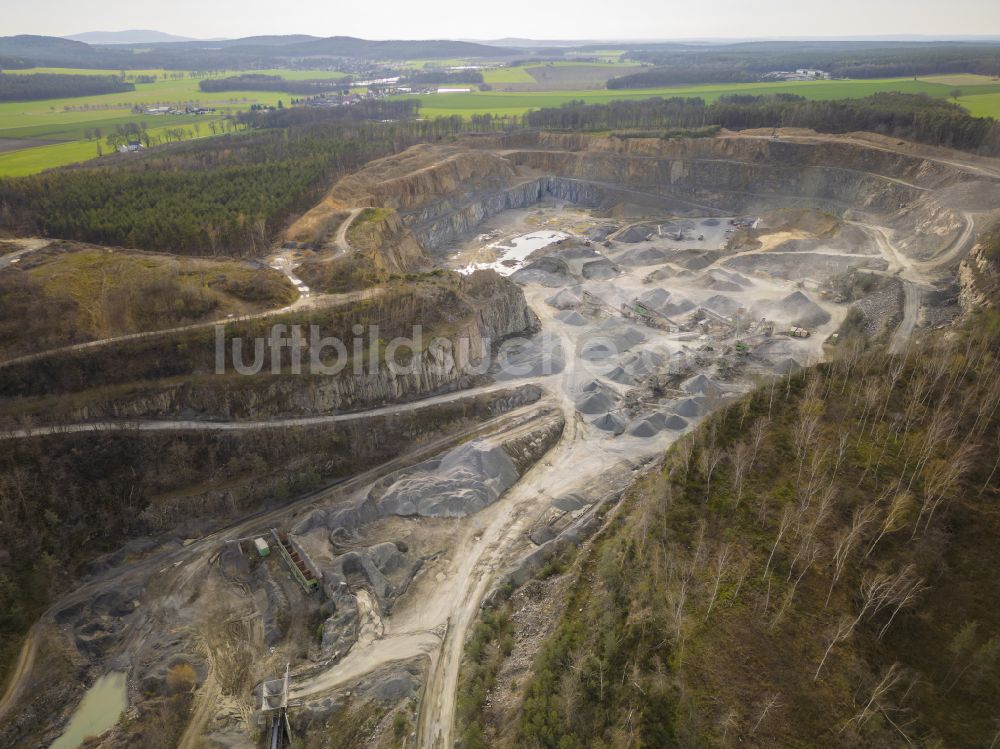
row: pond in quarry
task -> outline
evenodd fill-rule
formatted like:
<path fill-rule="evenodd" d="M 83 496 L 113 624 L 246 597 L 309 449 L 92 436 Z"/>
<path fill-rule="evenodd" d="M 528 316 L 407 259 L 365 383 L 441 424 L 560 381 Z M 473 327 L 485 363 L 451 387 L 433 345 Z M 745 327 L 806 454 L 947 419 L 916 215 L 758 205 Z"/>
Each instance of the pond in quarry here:
<path fill-rule="evenodd" d="M 51 749 L 77 749 L 86 738 L 101 735 L 115 724 L 127 707 L 127 697 L 126 674 L 122 672 L 111 672 L 97 679 L 84 696 L 62 735 L 51 745 Z"/>

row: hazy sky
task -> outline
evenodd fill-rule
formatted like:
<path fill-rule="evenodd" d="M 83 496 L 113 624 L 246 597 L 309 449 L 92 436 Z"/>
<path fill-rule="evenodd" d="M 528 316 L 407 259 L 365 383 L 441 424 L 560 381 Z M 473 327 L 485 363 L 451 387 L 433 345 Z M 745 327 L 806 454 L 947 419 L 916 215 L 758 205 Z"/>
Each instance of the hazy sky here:
<path fill-rule="evenodd" d="M 818 2 L 814 0 L 693 0 L 510 0 L 476 3 L 465 0 L 383 0 L 379 2 L 332 2 L 328 0 L 177 0 L 139 4 L 133 0 L 107 0 L 95 4 L 72 0 L 4 0 L 0 35 L 23 33 L 63 35 L 95 30 L 153 29 L 196 38 L 235 37 L 259 34 L 307 33 L 320 36 L 347 35 L 369 38 L 496 38 L 508 36 L 555 39 L 612 38 L 820 37 L 919 34 L 932 36 L 1000 34 L 1000 2 L 993 0 L 849 0 Z"/>

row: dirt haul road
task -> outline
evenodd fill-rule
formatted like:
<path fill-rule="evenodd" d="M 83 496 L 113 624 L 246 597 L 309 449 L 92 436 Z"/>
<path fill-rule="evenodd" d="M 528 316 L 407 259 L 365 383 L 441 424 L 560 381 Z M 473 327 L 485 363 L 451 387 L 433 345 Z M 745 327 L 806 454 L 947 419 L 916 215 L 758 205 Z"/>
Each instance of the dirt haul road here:
<path fill-rule="evenodd" d="M 420 747 L 451 747 L 459 668 L 466 638 L 479 613 L 480 604 L 500 573 L 521 548 L 527 548 L 526 535 L 533 522 L 550 507 L 550 501 L 570 493 L 600 497 L 624 490 L 644 458 L 631 448 L 588 438 L 571 399 L 569 385 L 575 377 L 571 366 L 548 382 L 559 400 L 566 426 L 559 442 L 495 503 L 467 519 L 450 551 L 448 566 L 433 579 L 423 579 L 395 605 L 393 614 L 385 623 L 384 636 L 365 645 L 357 644 L 342 661 L 320 674 L 294 679 L 290 697 L 299 700 L 344 686 L 388 663 L 428 654 L 430 665 L 418 726 Z M 533 308 L 544 317 L 549 316 L 545 305 L 533 304 Z M 662 449 L 662 444 L 649 447 L 646 459 Z"/>
<path fill-rule="evenodd" d="M 226 540 L 264 532 L 287 521 L 289 517 L 322 505 L 339 502 L 384 476 L 428 459 L 460 443 L 502 430 L 507 423 L 520 423 L 534 414 L 553 408 L 551 399 L 544 399 L 431 441 L 406 454 L 336 485 L 319 490 L 284 506 L 255 513 L 178 549 L 172 548 L 114 568 L 83 584 L 51 605 L 40 617 L 26 638 L 16 666 L 0 704 L 0 721 L 14 707 L 30 679 L 37 642 L 35 632 L 50 625 L 58 612 L 75 604 L 93 599 L 108 590 L 125 588 L 138 583 L 144 585 L 155 576 L 171 576 L 169 587 L 175 594 L 187 589 L 188 595 L 203 575 L 211 557 Z M 468 396 L 468 390 L 460 395 Z"/>
<path fill-rule="evenodd" d="M 459 670 L 467 637 L 479 614 L 481 603 L 500 575 L 520 554 L 534 548 L 525 538 L 532 526 L 550 507 L 553 500 L 571 494 L 599 500 L 620 494 L 634 478 L 634 472 L 661 452 L 678 435 L 665 433 L 658 439 L 639 441 L 625 439 L 609 440 L 594 436 L 574 406 L 573 389 L 588 375 L 571 355 L 564 370 L 548 379 L 545 385 L 558 402 L 565 424 L 560 441 L 496 502 L 468 518 L 458 531 L 446 565 L 432 580 L 429 576 L 419 579 L 407 594 L 393 605 L 393 614 L 384 623 L 384 636 L 365 645 L 357 643 L 344 659 L 325 671 L 294 676 L 291 697 L 299 701 L 348 685 L 359 677 L 391 662 L 427 655 L 430 661 L 418 722 L 419 747 L 452 747 Z M 573 351 L 576 344 L 554 320 L 555 309 L 542 301 L 552 290 L 534 286 L 524 289 L 529 302 L 545 329 L 553 330 L 565 352 Z"/>
<path fill-rule="evenodd" d="M 382 293 L 381 286 L 361 291 L 318 295 L 303 294 L 291 305 L 266 311 L 171 328 L 122 335 L 60 347 L 0 361 L 0 367 L 4 367 L 36 361 L 52 356 L 68 353 L 100 348 L 134 340 L 171 335 L 229 325 L 240 322 L 267 318 L 301 310 L 341 306 L 373 298 Z"/>
<path fill-rule="evenodd" d="M 903 316 L 890 341 L 889 352 L 895 354 L 903 353 L 908 346 L 919 317 L 923 289 L 947 274 L 949 268 L 963 259 L 975 241 L 974 228 L 975 224 L 971 216 L 965 213 L 962 233 L 945 249 L 930 261 L 918 261 L 908 257 L 893 244 L 889 231 L 883 227 L 861 222 L 848 222 L 864 230 L 874 241 L 876 246 L 889 265 L 887 271 L 869 271 L 876 274 L 896 276 L 902 281 L 904 293 Z"/>
<path fill-rule="evenodd" d="M 0 433 L 0 440 L 22 439 L 46 435 L 103 432 L 119 432 L 141 431 L 146 432 L 175 431 L 249 431 L 316 426 L 411 412 L 446 403 L 528 385 L 540 385 L 545 383 L 547 377 L 535 377 L 518 380 L 509 380 L 469 389 L 454 391 L 409 402 L 360 411 L 311 417 L 298 417 L 285 419 L 238 421 L 139 420 L 74 423 L 5 431 Z"/>

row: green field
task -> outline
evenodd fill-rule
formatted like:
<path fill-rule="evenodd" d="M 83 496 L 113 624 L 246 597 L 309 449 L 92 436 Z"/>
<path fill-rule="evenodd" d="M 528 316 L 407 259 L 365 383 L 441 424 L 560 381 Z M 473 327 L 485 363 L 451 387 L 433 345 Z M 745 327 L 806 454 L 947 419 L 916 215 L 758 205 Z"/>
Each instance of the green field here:
<path fill-rule="evenodd" d="M 489 84 L 510 83 L 534 83 L 535 79 L 528 73 L 526 66 L 516 66 L 491 69 L 483 71 L 484 82 Z"/>
<path fill-rule="evenodd" d="M 181 71 L 128 71 L 128 75 L 156 75 L 155 83 L 136 84 L 135 92 L 42 101 L 0 103 L 0 139 L 30 139 L 37 142 L 19 150 L 0 152 L 0 176 L 22 175 L 94 158 L 97 154 L 97 142 L 85 138 L 86 131 L 99 127 L 105 135 L 121 124 L 144 121 L 151 135 L 161 135 L 166 128 L 184 127 L 189 137 L 207 137 L 209 117 L 136 115 L 132 107 L 195 105 L 217 108 L 218 117 L 248 108 L 252 104 L 275 105 L 280 100 L 287 103 L 293 96 L 285 92 L 202 92 L 198 86 L 202 74 L 168 77 Z M 482 114 L 521 115 L 532 109 L 557 106 L 573 100 L 604 103 L 620 99 L 681 96 L 700 97 L 710 102 L 726 94 L 794 93 L 816 100 L 862 97 L 881 91 L 897 91 L 949 98 L 956 88 L 962 91 L 957 101 L 974 115 L 1000 118 L 1000 81 L 973 75 L 942 75 L 919 79 L 903 78 L 845 81 L 818 81 L 703 85 L 648 89 L 609 90 L 605 89 L 513 92 L 493 91 L 418 96 L 423 117 Z M 492 85 L 537 83 L 527 69 L 549 63 L 534 63 L 522 66 L 484 70 L 484 80 Z M 340 78 L 347 74 L 339 71 L 263 70 L 254 72 L 295 79 Z M 44 72 L 73 74 L 120 73 L 114 70 L 102 71 L 52 68 L 39 68 L 26 71 L 10 71 L 25 74 Z M 408 62 L 414 69 L 430 63 L 443 66 L 463 63 L 462 59 Z M 555 62 L 553 67 L 594 66 L 595 62 Z M 599 65 L 614 68 L 623 64 L 610 60 Z M 237 70 L 218 75 L 234 75 Z"/>
<path fill-rule="evenodd" d="M 160 136 L 168 128 L 184 127 L 189 137 L 209 135 L 208 122 L 223 115 L 247 109 L 252 104 L 276 105 L 279 99 L 287 103 L 292 96 L 285 92 L 202 92 L 199 88 L 200 75 L 191 78 L 185 70 L 182 78 L 163 77 L 172 71 L 150 70 L 146 71 L 128 71 L 128 75 L 155 75 L 159 79 L 152 83 L 138 83 L 134 92 L 39 101 L 0 103 L 0 139 L 35 139 L 38 144 L 15 151 L 0 152 L 0 176 L 22 175 L 97 157 L 97 143 L 85 139 L 85 131 L 98 127 L 105 135 L 121 124 L 144 122 L 151 136 Z M 219 116 L 158 116 L 132 113 L 132 107 L 176 106 L 189 104 L 217 108 Z M 290 79 L 340 78 L 347 74 L 337 71 L 298 71 L 264 70 L 255 72 L 284 76 Z M 37 68 L 26 71 L 10 71 L 22 74 L 49 72 L 67 74 L 120 73 L 114 70 L 102 71 L 54 68 Z M 220 75 L 234 75 L 237 70 Z"/>
<path fill-rule="evenodd" d="M 828 100 L 863 97 L 882 91 L 897 91 L 907 93 L 921 93 L 940 98 L 948 98 L 955 86 L 909 78 L 841 81 L 816 81 L 679 86 L 666 88 L 574 91 L 558 92 L 473 92 L 414 97 L 422 100 L 421 115 L 428 118 L 456 115 L 469 116 L 473 114 L 520 115 L 532 109 L 559 106 L 572 100 L 583 100 L 589 103 L 605 103 L 619 99 L 684 96 L 699 97 L 711 102 L 726 94 L 755 94 L 792 93 L 814 100 Z M 961 97 L 960 104 L 971 99 L 979 110 L 976 114 L 986 114 L 989 109 L 1000 106 L 1000 83 L 989 81 L 963 89 L 971 94 Z"/>
<path fill-rule="evenodd" d="M 94 159 L 97 155 L 98 141 L 88 140 L 81 135 L 80 139 L 25 148 L 0 154 L 0 176 L 21 176 L 36 173 L 43 170 Z M 162 137 L 166 130 L 184 126 L 186 140 L 198 137 L 211 137 L 206 118 L 183 117 L 185 118 L 149 118 L 147 132 L 153 138 Z M 111 148 L 102 139 L 100 143 L 104 154 L 111 153 Z M 167 120 L 184 119 L 182 124 L 166 124 Z M 200 126 L 196 131 L 195 124 Z"/>

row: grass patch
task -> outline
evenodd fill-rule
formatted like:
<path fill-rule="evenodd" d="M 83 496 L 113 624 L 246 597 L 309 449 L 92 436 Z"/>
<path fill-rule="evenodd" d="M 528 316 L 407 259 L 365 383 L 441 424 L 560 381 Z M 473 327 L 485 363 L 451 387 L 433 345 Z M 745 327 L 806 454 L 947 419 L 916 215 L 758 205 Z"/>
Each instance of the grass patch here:
<path fill-rule="evenodd" d="M 804 81 L 698 85 L 647 89 L 600 89 L 558 92 L 474 92 L 411 98 L 421 98 L 421 116 L 428 117 L 460 115 L 466 117 L 475 114 L 520 115 L 532 109 L 560 106 L 571 101 L 582 100 L 589 104 L 628 99 L 644 99 L 652 97 L 699 97 L 710 103 L 725 95 L 744 94 L 758 95 L 782 93 L 796 94 L 812 100 L 832 100 L 865 97 L 878 92 L 891 91 L 926 94 L 936 98 L 949 98 L 954 86 L 908 78 L 840 81 Z M 977 95 L 1000 94 L 1000 83 L 980 86 Z"/>
<path fill-rule="evenodd" d="M 50 248 L 26 256 L 18 266 L 0 272 L 0 351 L 5 357 L 105 337 L 168 328 L 285 306 L 295 299 L 298 294 L 282 273 L 238 261 L 179 258 L 171 255 L 113 250 L 56 242 Z"/>

